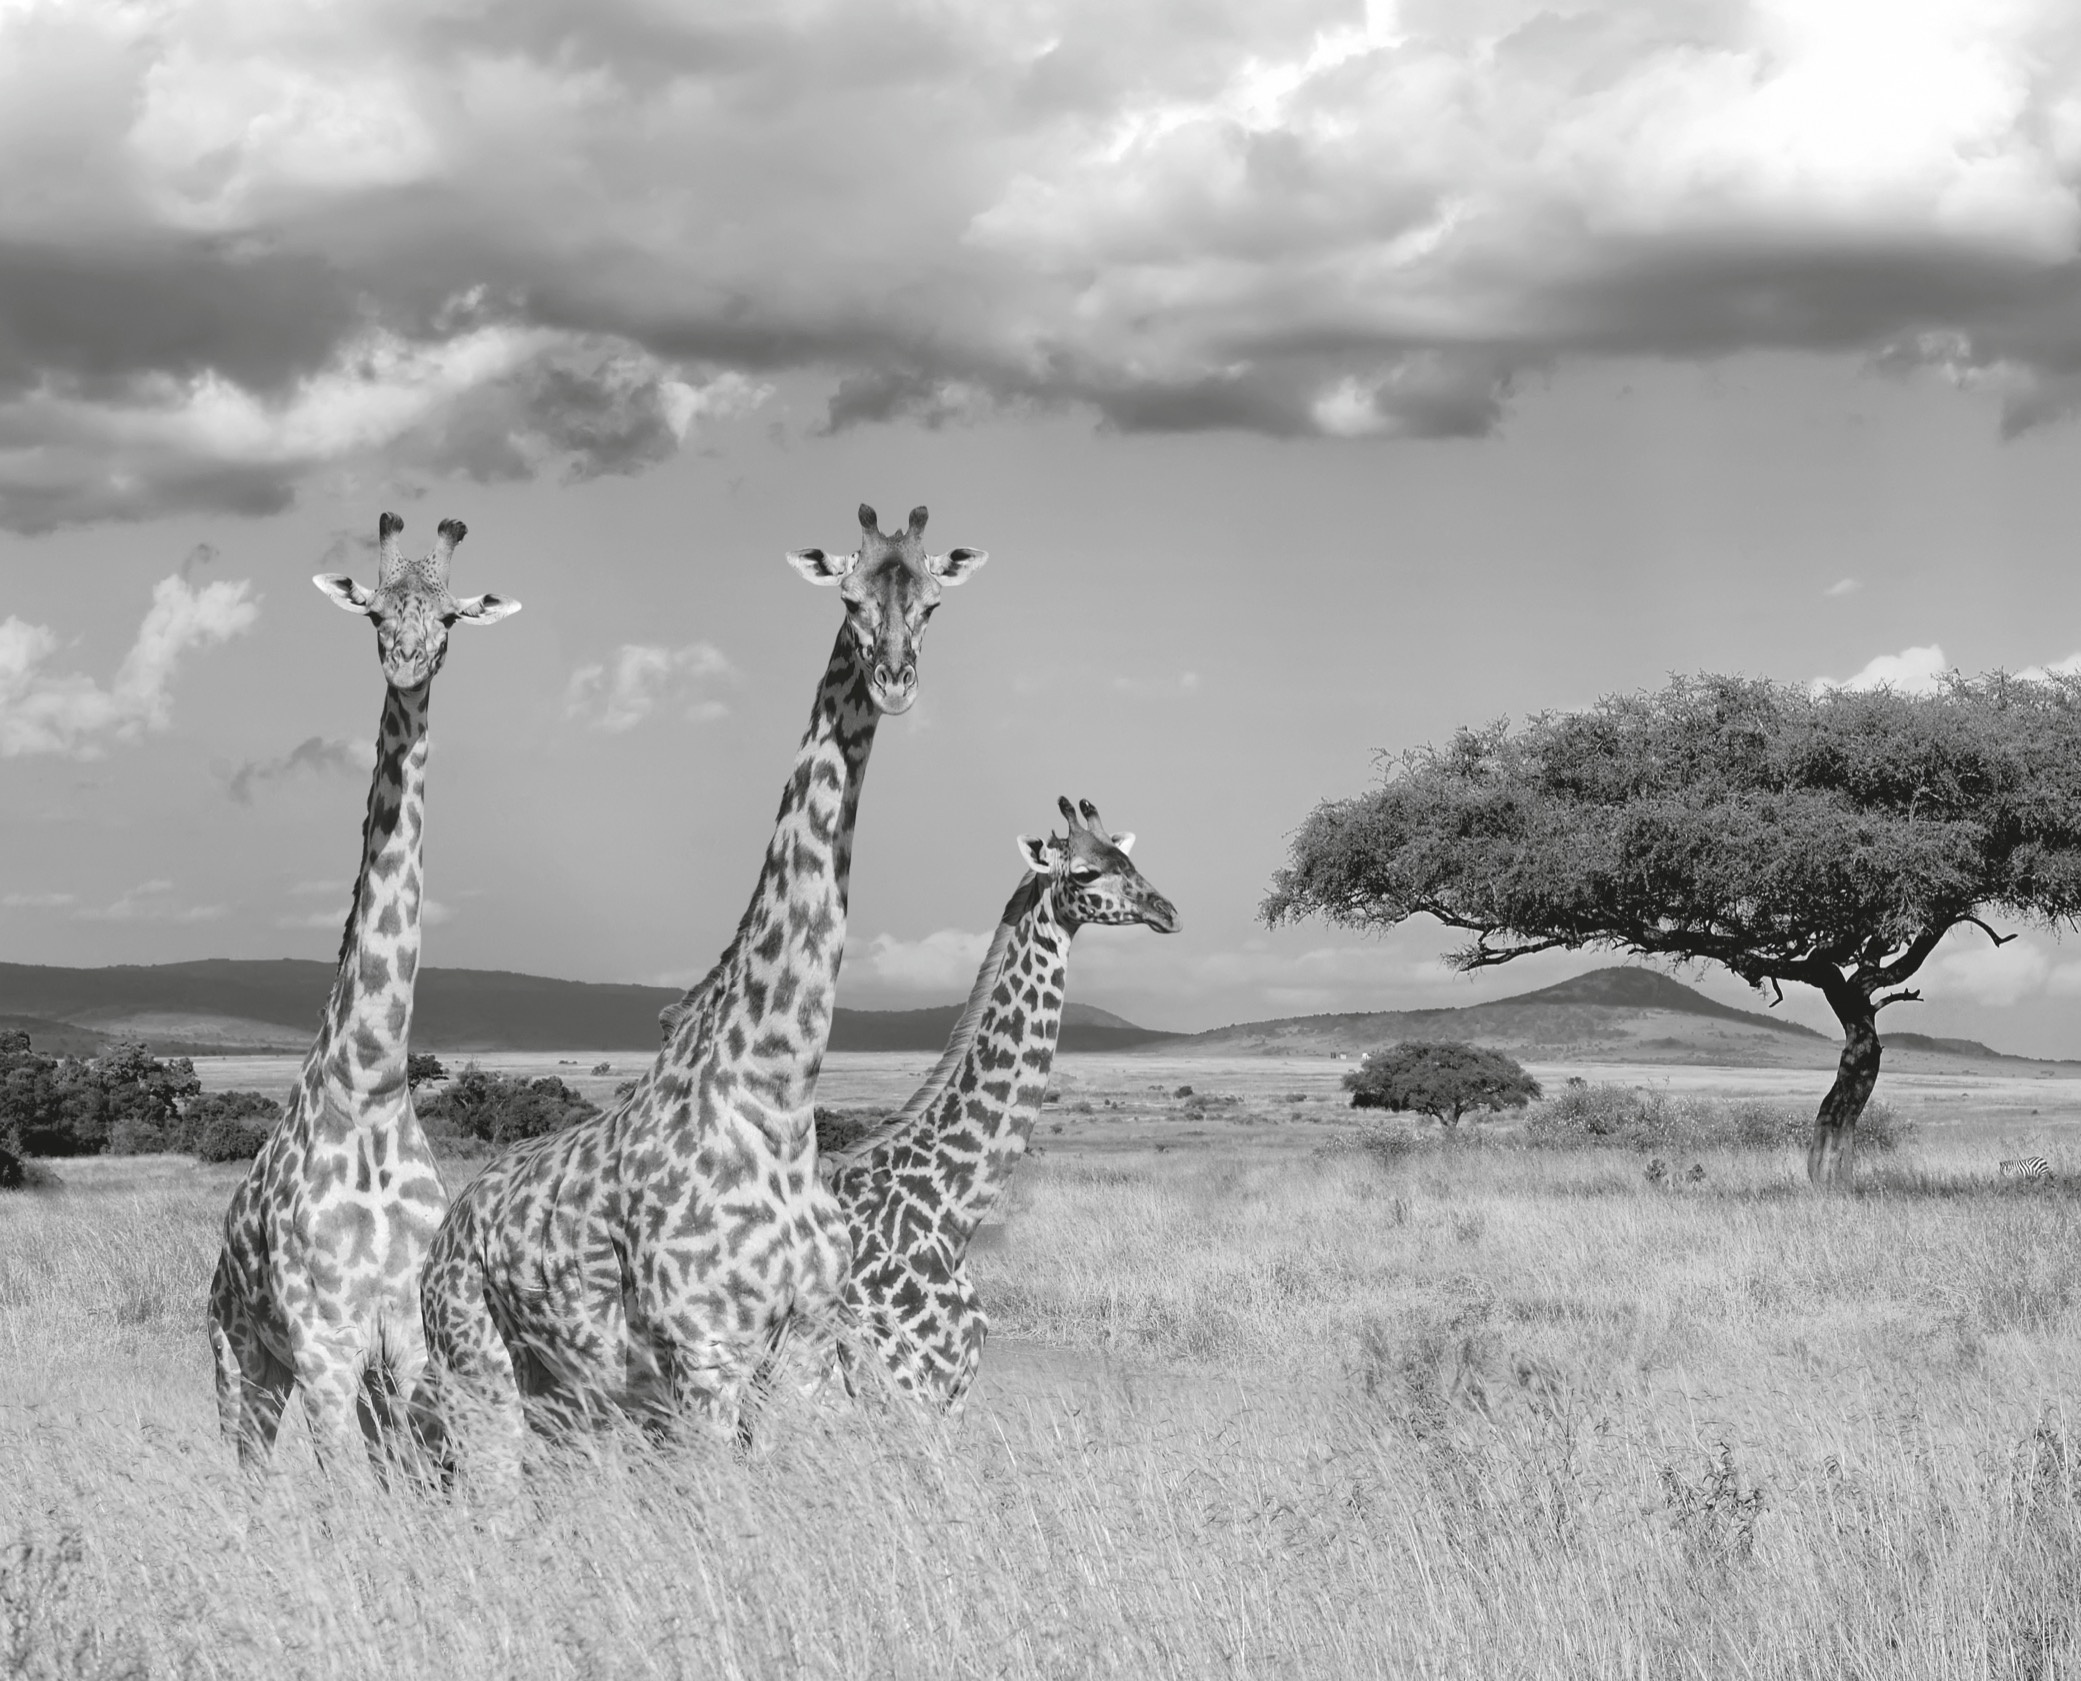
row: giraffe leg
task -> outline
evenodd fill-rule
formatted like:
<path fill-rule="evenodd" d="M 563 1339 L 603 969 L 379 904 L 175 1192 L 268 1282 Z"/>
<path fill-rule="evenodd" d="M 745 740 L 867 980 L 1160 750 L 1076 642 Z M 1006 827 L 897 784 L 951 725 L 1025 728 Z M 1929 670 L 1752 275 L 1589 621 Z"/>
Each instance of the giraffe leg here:
<path fill-rule="evenodd" d="M 300 1349 L 296 1373 L 315 1452 L 322 1469 L 330 1473 L 356 1461 L 352 1447 L 366 1440 L 361 1426 L 362 1390 L 367 1361 L 355 1351 L 312 1340 Z"/>
<path fill-rule="evenodd" d="M 866 1342 L 876 1349 L 900 1391 L 958 1416 L 978 1365 L 989 1322 L 962 1267 L 948 1265 L 940 1249 L 933 1244 L 900 1259 L 889 1257 L 867 1277 L 854 1279 L 854 1290 L 866 1304 L 860 1316 Z"/>
<path fill-rule="evenodd" d="M 489 1310 L 481 1273 L 465 1259 L 430 1267 L 422 1285 L 423 1367 L 409 1400 L 415 1438 L 430 1449 L 446 1477 L 475 1477 L 502 1484 L 517 1477 L 523 1457 L 526 1423 L 514 1357 Z"/>
<path fill-rule="evenodd" d="M 210 1296 L 209 1323 L 220 1425 L 224 1438 L 236 1447 L 242 1467 L 252 1469 L 264 1465 L 272 1450 L 287 1399 L 294 1382 L 294 1372 L 268 1349 L 230 1274 L 227 1260 L 220 1258 Z"/>

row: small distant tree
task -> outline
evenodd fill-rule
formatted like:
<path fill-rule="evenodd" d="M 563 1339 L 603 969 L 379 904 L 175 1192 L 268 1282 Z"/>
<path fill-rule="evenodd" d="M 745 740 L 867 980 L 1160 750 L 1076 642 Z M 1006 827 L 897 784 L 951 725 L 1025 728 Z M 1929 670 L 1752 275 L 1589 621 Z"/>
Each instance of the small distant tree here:
<path fill-rule="evenodd" d="M 435 1054 L 429 1053 L 408 1052 L 407 1065 L 408 1088 L 415 1093 L 422 1084 L 444 1082 L 450 1078 L 449 1072 Z"/>
<path fill-rule="evenodd" d="M 1344 1076 L 1343 1087 L 1352 1093 L 1351 1106 L 1433 1115 L 1447 1128 L 1455 1128 L 1464 1114 L 1521 1108 L 1542 1094 L 1538 1082 L 1513 1059 L 1500 1052 L 1458 1042 L 1411 1042 L 1371 1052 L 1359 1067 Z"/>
<path fill-rule="evenodd" d="M 1514 734 L 1502 722 L 1390 761 L 1383 786 L 1357 798 L 1319 805 L 1300 830 L 1260 912 L 1272 925 L 1314 914 L 1347 926 L 1380 929 L 1423 913 L 1474 937 L 1450 959 L 1462 971 L 1496 966 L 1537 951 L 1607 946 L 1667 959 L 1720 963 L 1755 987 L 1810 984 L 1825 997 L 1845 1032 L 1838 1073 L 1815 1118 L 1807 1169 L 1815 1184 L 1843 1183 L 1851 1173 L 1856 1125 L 1880 1073 L 1879 1010 L 1922 995 L 1906 986 L 1951 929 L 1969 925 L 2006 944 L 1985 919 L 1997 915 L 2052 929 L 2081 921 L 2081 677 L 2032 681 L 2000 675 L 1947 679 L 1934 694 L 1807 689 L 1721 675 L 1678 679 L 1657 693 L 1607 697 L 1581 712 L 1538 716 Z"/>

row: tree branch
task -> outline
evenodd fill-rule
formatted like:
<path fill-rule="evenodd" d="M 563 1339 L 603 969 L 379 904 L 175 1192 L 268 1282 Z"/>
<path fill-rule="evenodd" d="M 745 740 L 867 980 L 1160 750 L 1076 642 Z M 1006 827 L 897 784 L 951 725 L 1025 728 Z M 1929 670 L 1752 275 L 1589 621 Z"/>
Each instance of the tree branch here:
<path fill-rule="evenodd" d="M 1986 933 L 1996 948 L 2012 941 L 2018 937 L 2016 934 L 1999 935 L 1988 924 L 1976 916 L 1966 915 L 1959 918 L 1960 922 L 1969 923 L 1979 928 Z"/>
<path fill-rule="evenodd" d="M 1903 989 L 1875 1000 L 1873 1007 L 1874 1012 L 1896 1002 L 1915 1002 L 1922 1001 L 1922 995 L 1919 990 Z"/>

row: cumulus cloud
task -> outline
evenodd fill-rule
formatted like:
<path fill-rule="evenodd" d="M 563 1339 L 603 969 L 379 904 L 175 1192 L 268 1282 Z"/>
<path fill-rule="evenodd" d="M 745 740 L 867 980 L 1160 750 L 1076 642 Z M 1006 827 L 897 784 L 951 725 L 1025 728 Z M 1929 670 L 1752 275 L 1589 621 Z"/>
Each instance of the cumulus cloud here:
<path fill-rule="evenodd" d="M 228 907 L 221 904 L 181 904 L 172 898 L 174 883 L 165 879 L 154 879 L 139 884 L 107 904 L 81 907 L 74 914 L 82 920 L 122 922 L 156 922 L 185 924 L 216 920 L 225 915 Z"/>
<path fill-rule="evenodd" d="M 27 893 L 12 892 L 0 897 L 0 905 L 9 908 L 52 909 L 68 907 L 76 903 L 76 895 L 62 892 Z"/>
<path fill-rule="evenodd" d="M 146 733 L 164 731 L 171 723 L 171 689 L 180 661 L 192 649 L 214 645 L 249 630 L 259 615 L 247 581 L 219 581 L 197 590 L 177 574 L 160 581 L 133 644 L 107 689 L 82 674 L 58 674 L 48 668 L 61 643 L 54 631 L 11 616 L 0 622 L 0 758 L 33 753 L 64 753 L 97 757 L 109 742 L 134 742 Z"/>
<path fill-rule="evenodd" d="M 574 670 L 566 688 L 566 713 L 609 733 L 629 730 L 669 700 L 686 701 L 688 718 L 708 722 L 728 714 L 727 704 L 698 690 L 735 676 L 734 669 L 722 652 L 704 641 L 677 648 L 624 643 L 608 661 L 584 664 Z"/>
<path fill-rule="evenodd" d="M 1008 405 L 1077 403 L 1120 428 L 1233 427 L 1354 439 L 1478 434 L 1495 426 L 1522 380 L 1568 355 L 1717 356 L 1751 347 L 1847 351 L 1986 393 L 2015 431 L 2081 403 L 2081 30 L 2057 0 L 1810 6 L 1783 0 L 1556 9 L 1542 0 L 1123 8 L 1076 0 L 1016 7 L 734 6 L 679 14 L 634 0 L 472 9 L 172 2 L 158 7 L 0 8 L 0 152 L 18 165 L 0 191 L 0 520 L 20 529 L 183 508 L 279 508 L 302 477 L 341 462 L 495 476 L 636 471 L 676 450 L 703 416 L 756 403 L 778 372 L 809 369 L 830 381 L 829 427 L 902 419 L 943 426 Z"/>
<path fill-rule="evenodd" d="M 1928 694 L 1936 691 L 1943 676 L 1952 669 L 1939 644 L 1906 648 L 1901 653 L 1876 656 L 1854 676 L 1847 678 L 1817 678 L 1810 684 L 1814 692 L 1835 689 L 1858 691 L 1887 687 L 1904 693 Z"/>
<path fill-rule="evenodd" d="M 255 786 L 264 787 L 307 769 L 316 774 L 370 772 L 375 759 L 373 744 L 348 738 L 328 738 L 314 735 L 297 744 L 286 753 L 270 759 L 245 761 L 226 777 L 226 793 L 236 803 L 252 804 Z"/>
<path fill-rule="evenodd" d="M 992 935 L 947 928 L 913 940 L 903 940 L 885 932 L 847 951 L 846 962 L 850 976 L 896 991 L 932 994 L 935 999 L 966 994 L 988 949 Z"/>
<path fill-rule="evenodd" d="M 1932 999 L 1965 999 L 1988 1006 L 2008 1006 L 2044 990 L 2057 973 L 2047 952 L 2029 939 L 2014 939 L 1997 948 L 1979 929 L 1963 926 L 1948 935 L 1912 984 Z"/>

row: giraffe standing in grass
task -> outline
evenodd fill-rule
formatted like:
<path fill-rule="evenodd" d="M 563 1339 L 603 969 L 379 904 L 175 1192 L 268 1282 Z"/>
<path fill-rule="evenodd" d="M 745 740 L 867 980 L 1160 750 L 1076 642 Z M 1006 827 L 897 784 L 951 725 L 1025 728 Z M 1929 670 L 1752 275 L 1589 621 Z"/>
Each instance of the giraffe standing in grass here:
<path fill-rule="evenodd" d="M 1067 837 L 1018 841 L 1029 872 L 1009 901 L 953 1035 L 937 1066 L 903 1109 L 833 1159 L 830 1180 L 849 1223 L 854 1251 L 846 1296 L 863 1339 L 881 1355 L 900 1389 L 958 1413 L 977 1368 L 989 1323 L 964 1266 L 970 1240 L 1012 1178 L 1041 1111 L 1061 1026 L 1069 946 L 1080 926 L 1139 923 L 1164 934 L 1177 931 L 1177 913 L 1128 860 L 1133 834 L 1109 835 L 1090 801 L 1078 810 L 1063 798 Z"/>
<path fill-rule="evenodd" d="M 357 1419 L 373 1453 L 396 1424 L 424 1361 L 418 1294 L 420 1268 L 447 1198 L 414 1112 L 407 1079 L 407 1054 L 421 941 L 422 849 L 429 694 L 456 620 L 488 625 L 518 610 L 520 603 L 489 594 L 460 601 L 447 588 L 453 548 L 466 534 L 461 521 L 442 521 L 433 553 L 417 563 L 403 557 L 400 518 L 385 512 L 379 523 L 380 573 L 373 591 L 342 575 L 313 579 L 340 607 L 373 619 L 386 690 L 357 877 L 330 1000 L 284 1118 L 266 1141 L 231 1201 L 208 1309 L 221 1425 L 248 1465 L 267 1457 L 290 1391 L 300 1385 L 316 1448 L 326 1458 L 353 1439 Z"/>
<path fill-rule="evenodd" d="M 577 1422 L 621 1412 L 663 1429 L 685 1417 L 719 1431 L 742 1428 L 746 1386 L 794 1326 L 824 1327 L 837 1306 L 850 1255 L 845 1221 L 817 1169 L 811 1095 L 828 1038 L 843 946 L 854 826 L 866 763 L 880 715 L 905 712 L 916 696 L 918 647 L 944 587 L 964 582 L 988 557 L 978 550 L 925 553 L 923 507 L 892 537 L 863 505 L 859 550 L 833 558 L 814 548 L 787 557 L 810 582 L 838 586 L 846 615 L 818 690 L 751 902 L 732 941 L 707 977 L 665 1014 L 666 1044 L 628 1098 L 611 1112 L 506 1150 L 455 1201 L 436 1238 L 423 1287 L 430 1368 L 422 1426 L 467 1453 L 476 1426 L 499 1461 L 517 1456 L 530 1412 L 541 1423 Z"/>

